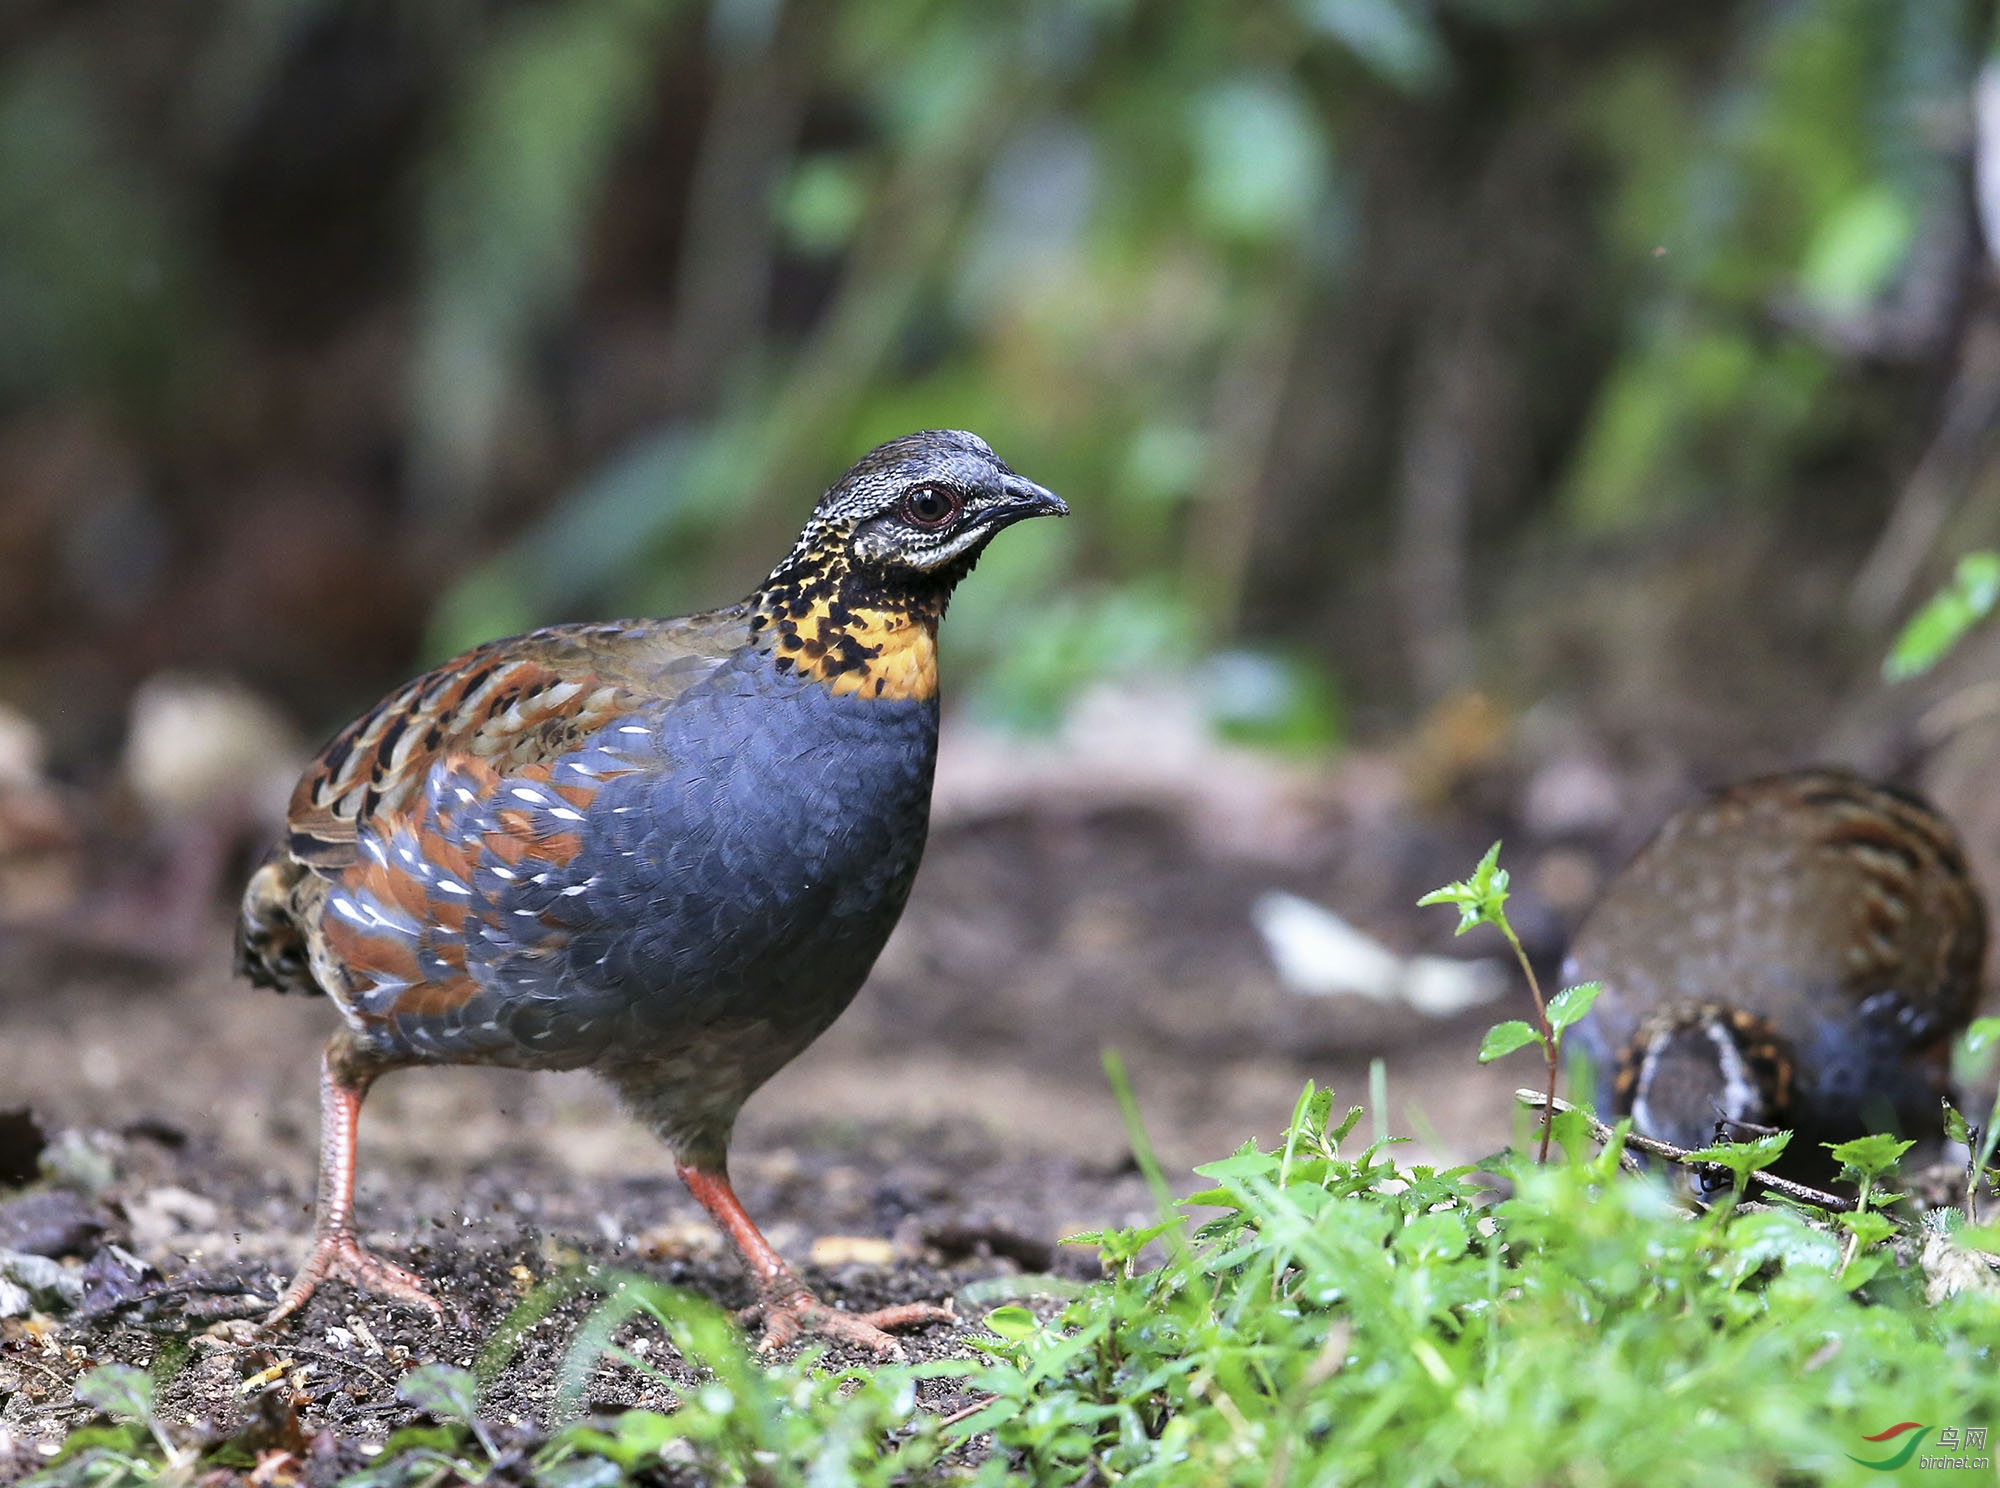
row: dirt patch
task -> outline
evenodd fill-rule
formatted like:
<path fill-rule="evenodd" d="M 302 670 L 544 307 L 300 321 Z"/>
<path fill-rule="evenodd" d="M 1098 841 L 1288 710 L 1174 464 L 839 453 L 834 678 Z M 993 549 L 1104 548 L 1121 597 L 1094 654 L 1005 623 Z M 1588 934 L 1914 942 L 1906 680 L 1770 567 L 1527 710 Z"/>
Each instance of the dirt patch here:
<path fill-rule="evenodd" d="M 76 1373 L 112 1358 L 150 1369 L 164 1351 L 192 1346 L 162 1395 L 163 1415 L 173 1425 L 225 1436 L 242 1429 L 257 1403 L 243 1382 L 273 1369 L 290 1380 L 303 1432 L 376 1443 L 414 1413 L 395 1398 L 398 1377 L 417 1364 L 440 1361 L 470 1368 L 497 1326 L 536 1282 L 586 1266 L 639 1272 L 736 1308 L 752 1300 L 738 1267 L 671 1176 L 581 1177 L 556 1161 L 525 1153 L 466 1171 L 378 1179 L 362 1214 L 365 1240 L 422 1271 L 445 1304 L 444 1322 L 329 1285 L 269 1343 L 229 1348 L 199 1335 L 216 1315 L 252 1311 L 274 1299 L 302 1251 L 310 1216 L 301 1189 L 267 1187 L 263 1174 L 223 1154 L 212 1140 L 162 1144 L 157 1133 L 94 1133 L 82 1144 L 114 1174 L 92 1202 L 102 1241 L 142 1258 L 156 1273 L 86 1302 L 95 1318 L 8 1325 L 0 1349 L 0 1427 L 30 1445 L 52 1439 L 90 1414 L 70 1399 Z M 739 1160 L 742 1195 L 791 1254 L 829 1256 L 801 1270 L 825 1295 L 854 1310 L 954 1296 L 972 1317 L 1011 1295 L 1006 1279 L 1033 1272 L 1080 1279 L 1095 1273 L 1092 1253 L 1051 1243 L 1069 1224 L 1138 1222 L 1152 1207 L 1136 1174 L 1099 1171 L 1072 1158 L 1007 1154 L 962 1131 L 884 1127 L 862 1134 L 818 1130 Z M 587 1294 L 557 1306 L 489 1386 L 485 1409 L 503 1426 L 547 1422 L 569 1335 L 598 1297 Z M 594 1371 L 585 1396 L 590 1408 L 671 1407 L 671 1381 L 689 1378 L 653 1327 L 636 1323 L 620 1336 L 657 1355 L 667 1381 L 609 1362 Z M 963 1326 L 910 1334 L 904 1348 L 911 1359 L 966 1355 Z M 953 1390 L 939 1381 L 926 1402 L 951 1409 Z M 835 1354 L 835 1363 L 871 1363 L 869 1356 Z M 1048 1284 L 1030 1279 L 1018 1291 L 1031 1297 Z"/>
<path fill-rule="evenodd" d="M 1521 1068 L 1480 1069 L 1472 1053 L 1486 1024 L 1520 1010 L 1512 999 L 1443 1022 L 1356 998 L 1305 998 L 1281 985 L 1250 918 L 1256 896 L 1278 888 L 1330 903 L 1399 951 L 1446 947 L 1451 917 L 1414 911 L 1417 893 L 1464 871 L 1484 844 L 1484 824 L 1439 832 L 1392 813 L 1360 813 L 1324 794 L 1292 802 L 1282 852 L 1264 835 L 1213 831 L 1199 812 L 1132 800 L 1031 811 L 992 806 L 942 821 L 910 909 L 868 989 L 843 1021 L 750 1103 L 732 1153 L 740 1195 L 773 1240 L 829 1298 L 853 1309 L 951 1297 L 969 1317 L 1044 1284 L 1008 1278 L 1094 1275 L 1094 1253 L 1057 1242 L 1081 1230 L 1146 1222 L 1153 1213 L 1099 1063 L 1105 1045 L 1123 1054 L 1171 1183 L 1192 1188 L 1191 1165 L 1279 1131 L 1305 1078 L 1365 1102 L 1369 1059 L 1385 1060 L 1391 1123 L 1440 1157 L 1473 1157 L 1505 1142 Z M 735 1308 L 750 1300 L 742 1275 L 652 1139 L 590 1078 L 477 1070 L 406 1071 L 371 1093 L 363 1124 L 358 1210 L 364 1241 L 430 1277 L 447 1306 L 444 1323 L 327 1285 L 295 1323 L 265 1345 L 221 1348 L 199 1336 L 216 1316 L 269 1304 L 304 1254 L 311 1221 L 316 1051 L 332 1024 L 324 1002 L 256 992 L 228 975 L 221 917 L 202 934 L 202 962 L 167 977 L 25 949 L 0 959 L 0 1106 L 31 1105 L 52 1134 L 69 1186 L 87 1194 L 94 1229 L 69 1264 L 118 1248 L 151 1269 L 48 1324 L 10 1321 L 0 1342 L 0 1438 L 22 1463 L 87 1415 L 70 1391 L 90 1363 L 174 1364 L 163 1407 L 174 1426 L 231 1432 L 262 1408 L 252 1377 L 288 1380 L 302 1432 L 348 1460 L 415 1414 L 395 1398 L 398 1376 L 425 1361 L 469 1366 L 528 1287 L 580 1264 L 633 1269 Z M 485 1408 L 506 1429 L 548 1422 L 567 1340 L 590 1298 L 557 1307 L 493 1381 Z M 663 1340 L 634 1325 L 665 1377 L 603 1363 L 588 1382 L 587 1404 L 665 1408 L 684 1370 Z M 912 1358 L 969 1355 L 969 1323 L 911 1336 Z M 942 1411 L 961 1405 L 949 1381 L 928 1383 L 924 1403 Z M 1526 893 L 1523 924 L 1561 926 Z"/>

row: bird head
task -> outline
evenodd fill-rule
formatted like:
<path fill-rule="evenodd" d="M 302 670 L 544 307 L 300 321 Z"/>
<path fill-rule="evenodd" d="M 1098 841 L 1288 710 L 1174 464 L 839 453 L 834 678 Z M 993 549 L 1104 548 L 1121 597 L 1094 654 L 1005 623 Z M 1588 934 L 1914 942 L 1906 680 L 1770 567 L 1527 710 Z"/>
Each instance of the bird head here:
<path fill-rule="evenodd" d="M 1615 1088 L 1618 1115 L 1631 1115 L 1635 1130 L 1678 1146 L 1699 1150 L 1716 1140 L 1719 1124 L 1725 1140 L 1738 1140 L 1757 1133 L 1737 1130 L 1784 1124 L 1791 1099 L 1792 1064 L 1784 1043 L 1769 1022 L 1739 1009 L 1703 1004 L 1669 1010 L 1643 1024 L 1620 1058 Z"/>
<path fill-rule="evenodd" d="M 834 571 L 859 581 L 863 588 L 889 593 L 912 592 L 941 598 L 969 571 L 992 536 L 1013 523 L 1036 516 L 1068 514 L 1067 505 L 1052 492 L 1015 474 L 977 435 L 957 430 L 928 430 L 893 439 L 866 454 L 819 500 L 795 548 L 770 576 L 770 587 L 809 572 Z"/>

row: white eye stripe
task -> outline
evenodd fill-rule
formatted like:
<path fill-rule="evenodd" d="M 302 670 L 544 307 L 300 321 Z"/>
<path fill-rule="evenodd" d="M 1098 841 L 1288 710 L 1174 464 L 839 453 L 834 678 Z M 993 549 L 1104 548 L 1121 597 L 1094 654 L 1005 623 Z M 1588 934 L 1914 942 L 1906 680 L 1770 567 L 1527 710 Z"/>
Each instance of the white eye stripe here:
<path fill-rule="evenodd" d="M 1761 1108 L 1761 1098 L 1753 1077 L 1745 1062 L 1734 1038 L 1719 1024 L 1706 1024 L 1706 1033 L 1716 1050 L 1725 1085 L 1722 1101 L 1725 1112 L 1733 1120 L 1743 1120 Z"/>

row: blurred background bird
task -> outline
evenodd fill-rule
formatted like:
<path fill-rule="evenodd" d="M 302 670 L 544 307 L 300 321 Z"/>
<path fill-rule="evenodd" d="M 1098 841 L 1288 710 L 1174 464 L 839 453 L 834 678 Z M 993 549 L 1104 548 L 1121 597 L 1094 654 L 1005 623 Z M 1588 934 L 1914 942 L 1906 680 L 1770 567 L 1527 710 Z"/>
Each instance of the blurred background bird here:
<path fill-rule="evenodd" d="M 1068 513 L 1060 498 L 1011 472 L 976 435 L 932 430 L 888 442 L 863 458 L 821 499 L 793 550 L 747 601 L 686 619 L 559 627 L 490 643 L 410 683 L 340 733 L 308 769 L 291 801 L 286 847 L 253 877 L 244 899 L 238 967 L 260 985 L 329 995 L 344 1021 L 323 1059 L 321 1169 L 313 1251 L 267 1325 L 297 1312 L 328 1277 L 438 1310 L 420 1278 L 361 1249 L 351 1223 L 356 1130 L 362 1099 L 377 1076 L 405 1065 L 467 1063 L 600 1071 L 671 1148 L 686 1184 L 736 1246 L 755 1280 L 768 1348 L 808 1332 L 889 1353 L 885 1328 L 951 1317 L 923 1304 L 852 1315 L 825 1306 L 768 1244 L 737 1200 L 726 1172 L 727 1143 L 743 1100 L 830 1025 L 859 989 L 902 911 L 924 847 L 938 735 L 936 629 L 954 589 L 998 531 L 1027 518 Z"/>
<path fill-rule="evenodd" d="M 1845 772 L 1808 770 L 1731 786 L 1675 814 L 1611 883 L 1578 932 L 1562 972 L 1566 984 L 1597 980 L 1602 992 L 1576 1033 L 1599 1073 L 1598 1106 L 1608 1121 L 1630 1116 L 1637 1131 L 1690 1149 L 1782 1128 L 1795 1132 L 1785 1160 L 1790 1171 L 1831 1170 L 1821 1146 L 1878 1130 L 1934 1139 L 1941 1131 L 1952 1037 L 1964 1029 L 1980 999 L 1988 936 L 1985 907 L 1952 827 L 1922 800 Z"/>

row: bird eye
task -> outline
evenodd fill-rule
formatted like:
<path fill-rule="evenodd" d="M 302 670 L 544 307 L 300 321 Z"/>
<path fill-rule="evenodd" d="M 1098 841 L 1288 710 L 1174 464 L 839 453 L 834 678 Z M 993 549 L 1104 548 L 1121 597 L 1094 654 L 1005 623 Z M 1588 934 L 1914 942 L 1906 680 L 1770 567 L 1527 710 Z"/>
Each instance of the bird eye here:
<path fill-rule="evenodd" d="M 962 505 L 960 499 L 951 493 L 932 486 L 921 486 L 910 492 L 905 498 L 903 505 L 903 517 L 911 524 L 920 528 L 933 529 L 941 527 L 957 515 Z"/>

